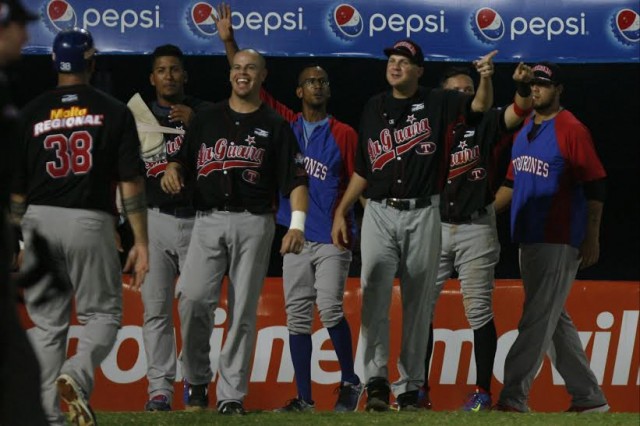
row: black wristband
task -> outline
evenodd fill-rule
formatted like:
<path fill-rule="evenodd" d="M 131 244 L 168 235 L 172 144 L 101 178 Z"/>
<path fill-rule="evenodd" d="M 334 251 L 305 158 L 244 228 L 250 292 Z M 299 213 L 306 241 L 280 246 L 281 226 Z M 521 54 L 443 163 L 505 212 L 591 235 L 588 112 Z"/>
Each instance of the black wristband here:
<path fill-rule="evenodd" d="M 531 87 L 529 83 L 518 82 L 516 91 L 518 95 L 524 98 L 530 97 L 531 93 Z"/>

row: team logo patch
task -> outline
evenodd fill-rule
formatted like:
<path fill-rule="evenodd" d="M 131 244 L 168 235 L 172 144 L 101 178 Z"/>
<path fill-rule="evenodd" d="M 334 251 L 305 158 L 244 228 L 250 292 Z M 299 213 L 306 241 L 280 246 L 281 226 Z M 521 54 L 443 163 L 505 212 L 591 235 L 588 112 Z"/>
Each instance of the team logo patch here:
<path fill-rule="evenodd" d="M 488 44 L 494 43 L 500 40 L 505 35 L 505 26 L 502 18 L 496 10 L 486 7 L 477 10 L 471 18 L 471 27 L 474 34 L 479 41 Z"/>
<path fill-rule="evenodd" d="M 242 177 L 246 182 L 254 184 L 258 182 L 260 177 L 260 173 L 255 170 L 249 169 L 245 169 L 242 173 Z"/>
<path fill-rule="evenodd" d="M 436 152 L 436 144 L 432 142 L 424 142 L 419 144 L 418 144 L 415 149 L 416 154 L 421 155 L 430 155 Z"/>
<path fill-rule="evenodd" d="M 413 104 L 411 107 L 411 112 L 414 112 L 419 111 L 424 109 L 424 103 L 419 103 L 421 104 Z"/>
<path fill-rule="evenodd" d="M 56 33 L 61 30 L 77 26 L 77 15 L 72 5 L 67 0 L 52 0 L 44 4 L 44 9 L 42 14 L 45 18 L 44 23 L 52 32 Z"/>
<path fill-rule="evenodd" d="M 487 175 L 487 171 L 483 168 L 475 168 L 468 173 L 468 175 L 467 179 L 470 181 L 477 181 L 485 179 Z"/>
<path fill-rule="evenodd" d="M 636 11 L 629 9 L 623 9 L 615 13 L 611 20 L 611 28 L 614 35 L 618 41 L 625 45 L 632 45 L 637 44 L 640 40 L 640 16 Z"/>
<path fill-rule="evenodd" d="M 196 2 L 192 7 L 187 10 L 187 15 L 186 19 L 189 28 L 194 35 L 200 38 L 208 38 L 217 35 L 217 29 L 212 14 L 217 15 L 214 7 L 208 3 L 204 2 Z"/>
<path fill-rule="evenodd" d="M 351 40 L 362 33 L 364 26 L 362 16 L 356 8 L 348 4 L 340 4 L 330 13 L 328 19 L 330 27 L 334 34 L 339 38 L 343 40 Z"/>

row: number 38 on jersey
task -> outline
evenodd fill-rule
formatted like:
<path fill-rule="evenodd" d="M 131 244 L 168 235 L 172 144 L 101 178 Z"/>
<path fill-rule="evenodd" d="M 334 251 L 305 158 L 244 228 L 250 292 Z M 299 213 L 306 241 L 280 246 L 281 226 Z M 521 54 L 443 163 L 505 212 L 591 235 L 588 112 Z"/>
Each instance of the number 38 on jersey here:
<path fill-rule="evenodd" d="M 68 176 L 71 172 L 75 175 L 84 175 L 92 168 L 92 135 L 86 131 L 77 131 L 68 136 L 61 134 L 48 135 L 44 140 L 44 148 L 48 150 L 53 150 L 57 159 L 53 161 L 46 162 L 46 172 L 53 178 L 62 178 Z"/>

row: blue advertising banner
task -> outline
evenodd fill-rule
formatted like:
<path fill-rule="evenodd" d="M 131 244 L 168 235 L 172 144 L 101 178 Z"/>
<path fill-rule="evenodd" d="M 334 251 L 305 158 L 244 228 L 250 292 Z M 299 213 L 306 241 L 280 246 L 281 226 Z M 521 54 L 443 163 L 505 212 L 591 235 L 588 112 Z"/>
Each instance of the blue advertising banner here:
<path fill-rule="evenodd" d="M 639 4 L 637 0 L 488 0 L 481 1 L 451 0 L 354 0 L 349 2 L 324 0 L 231 0 L 234 32 L 241 47 L 252 47 L 270 56 L 383 57 L 382 49 L 403 38 L 411 38 L 421 45 L 428 60 L 447 61 L 471 61 L 494 49 L 500 50 L 496 60 L 505 62 L 549 60 L 557 62 L 640 62 L 640 25 Z M 180 46 L 187 55 L 222 55 L 224 50 L 211 15 L 217 2 L 188 0 L 24 0 L 25 5 L 41 15 L 42 19 L 29 25 L 30 40 L 24 51 L 28 54 L 48 54 L 54 35 L 63 28 L 78 26 L 91 30 L 101 54 L 149 54 L 158 44 L 171 43 Z"/>

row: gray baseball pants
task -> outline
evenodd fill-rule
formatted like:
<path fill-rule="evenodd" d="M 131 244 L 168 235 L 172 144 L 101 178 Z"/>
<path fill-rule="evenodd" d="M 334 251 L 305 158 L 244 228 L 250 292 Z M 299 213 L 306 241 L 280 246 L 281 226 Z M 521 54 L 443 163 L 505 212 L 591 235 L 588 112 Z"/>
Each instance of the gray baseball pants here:
<path fill-rule="evenodd" d="M 525 298 L 522 317 L 518 326 L 519 333 L 505 360 L 504 385 L 499 402 L 522 411 L 528 411 L 527 401 L 531 385 L 547 351 L 554 365 L 565 381 L 567 389 L 572 397 L 572 405 L 586 407 L 602 405 L 606 403 L 606 399 L 590 367 L 576 329 L 564 307 L 580 264 L 578 249 L 567 244 L 522 244 L 520 248 L 520 265 L 525 294 Z"/>
<path fill-rule="evenodd" d="M 214 311 L 218 305 L 222 280 L 228 268 L 229 285 L 227 294 L 228 306 L 227 333 L 220 355 L 216 393 L 218 402 L 229 400 L 242 401 L 247 394 L 250 369 L 255 340 L 257 307 L 268 265 L 271 245 L 275 230 L 274 214 L 255 215 L 248 212 L 236 213 L 215 210 L 197 213 L 191 240 L 183 271 L 178 282 L 179 311 L 183 344 L 181 357 L 184 376 L 191 385 L 209 384 L 213 376 L 210 363 L 210 338 L 214 325 Z"/>
<path fill-rule="evenodd" d="M 400 376 L 392 385 L 393 393 L 397 396 L 405 392 L 419 389 L 424 384 L 424 356 L 429 335 L 423 330 L 430 324 L 441 243 L 439 195 L 431 196 L 432 203 L 429 207 L 402 211 L 372 200 L 367 203 L 363 218 L 361 243 L 362 261 L 361 283 L 362 287 L 362 312 L 361 331 L 364 348 L 363 354 L 365 383 L 374 377 L 388 378 L 389 336 L 389 313 L 392 297 L 393 282 L 397 272 L 399 277 L 402 302 L 401 350 L 397 365 Z"/>
<path fill-rule="evenodd" d="M 338 324 L 344 316 L 343 309 L 344 288 L 352 256 L 351 251 L 342 251 L 333 245 L 314 242 L 306 242 L 304 248 L 300 254 L 285 254 L 283 262 L 283 275 L 285 302 L 287 317 L 287 329 L 294 334 L 311 334 L 314 315 L 314 304 L 317 304 L 320 318 L 324 327 L 330 328 Z"/>
<path fill-rule="evenodd" d="M 466 317 L 472 329 L 477 330 L 486 324 L 493 318 L 492 297 L 494 286 L 494 269 L 499 260 L 500 248 L 496 227 L 496 219 L 493 205 L 487 207 L 487 214 L 468 223 L 460 224 L 442 223 L 442 246 L 436 288 L 436 295 L 433 301 L 432 315 L 437 300 L 447 279 L 450 278 L 453 268 L 458 272 Z"/>
<path fill-rule="evenodd" d="M 148 213 L 149 243 L 149 262 L 150 268 L 141 291 L 144 308 L 144 318 L 142 330 L 147 364 L 148 393 L 150 398 L 160 394 L 165 395 L 171 400 L 173 394 L 176 371 L 176 351 L 173 315 L 174 286 L 176 277 L 183 267 L 186 258 L 194 222 L 194 218 L 178 218 L 149 208 Z"/>
<path fill-rule="evenodd" d="M 68 280 L 74 292 L 59 293 L 45 303 L 38 305 L 32 303 L 45 292 L 50 282 L 50 276 L 25 292 L 27 310 L 35 326 L 29 334 L 41 367 L 42 401 L 49 422 L 53 424 L 64 424 L 55 382 L 59 374 L 67 374 L 74 378 L 89 398 L 93 389 L 95 370 L 111 351 L 121 322 L 122 308 L 122 291 L 121 268 L 115 244 L 115 230 L 114 217 L 104 212 L 46 206 L 30 205 L 23 219 L 22 226 L 26 239 L 24 268 L 28 269 L 34 260 L 29 238 L 30 230 L 36 230 L 48 241 L 52 258 L 62 278 Z M 67 338 L 71 317 L 72 299 L 75 299 L 75 309 L 79 323 L 84 326 L 78 342 L 76 354 L 66 360 Z"/>

